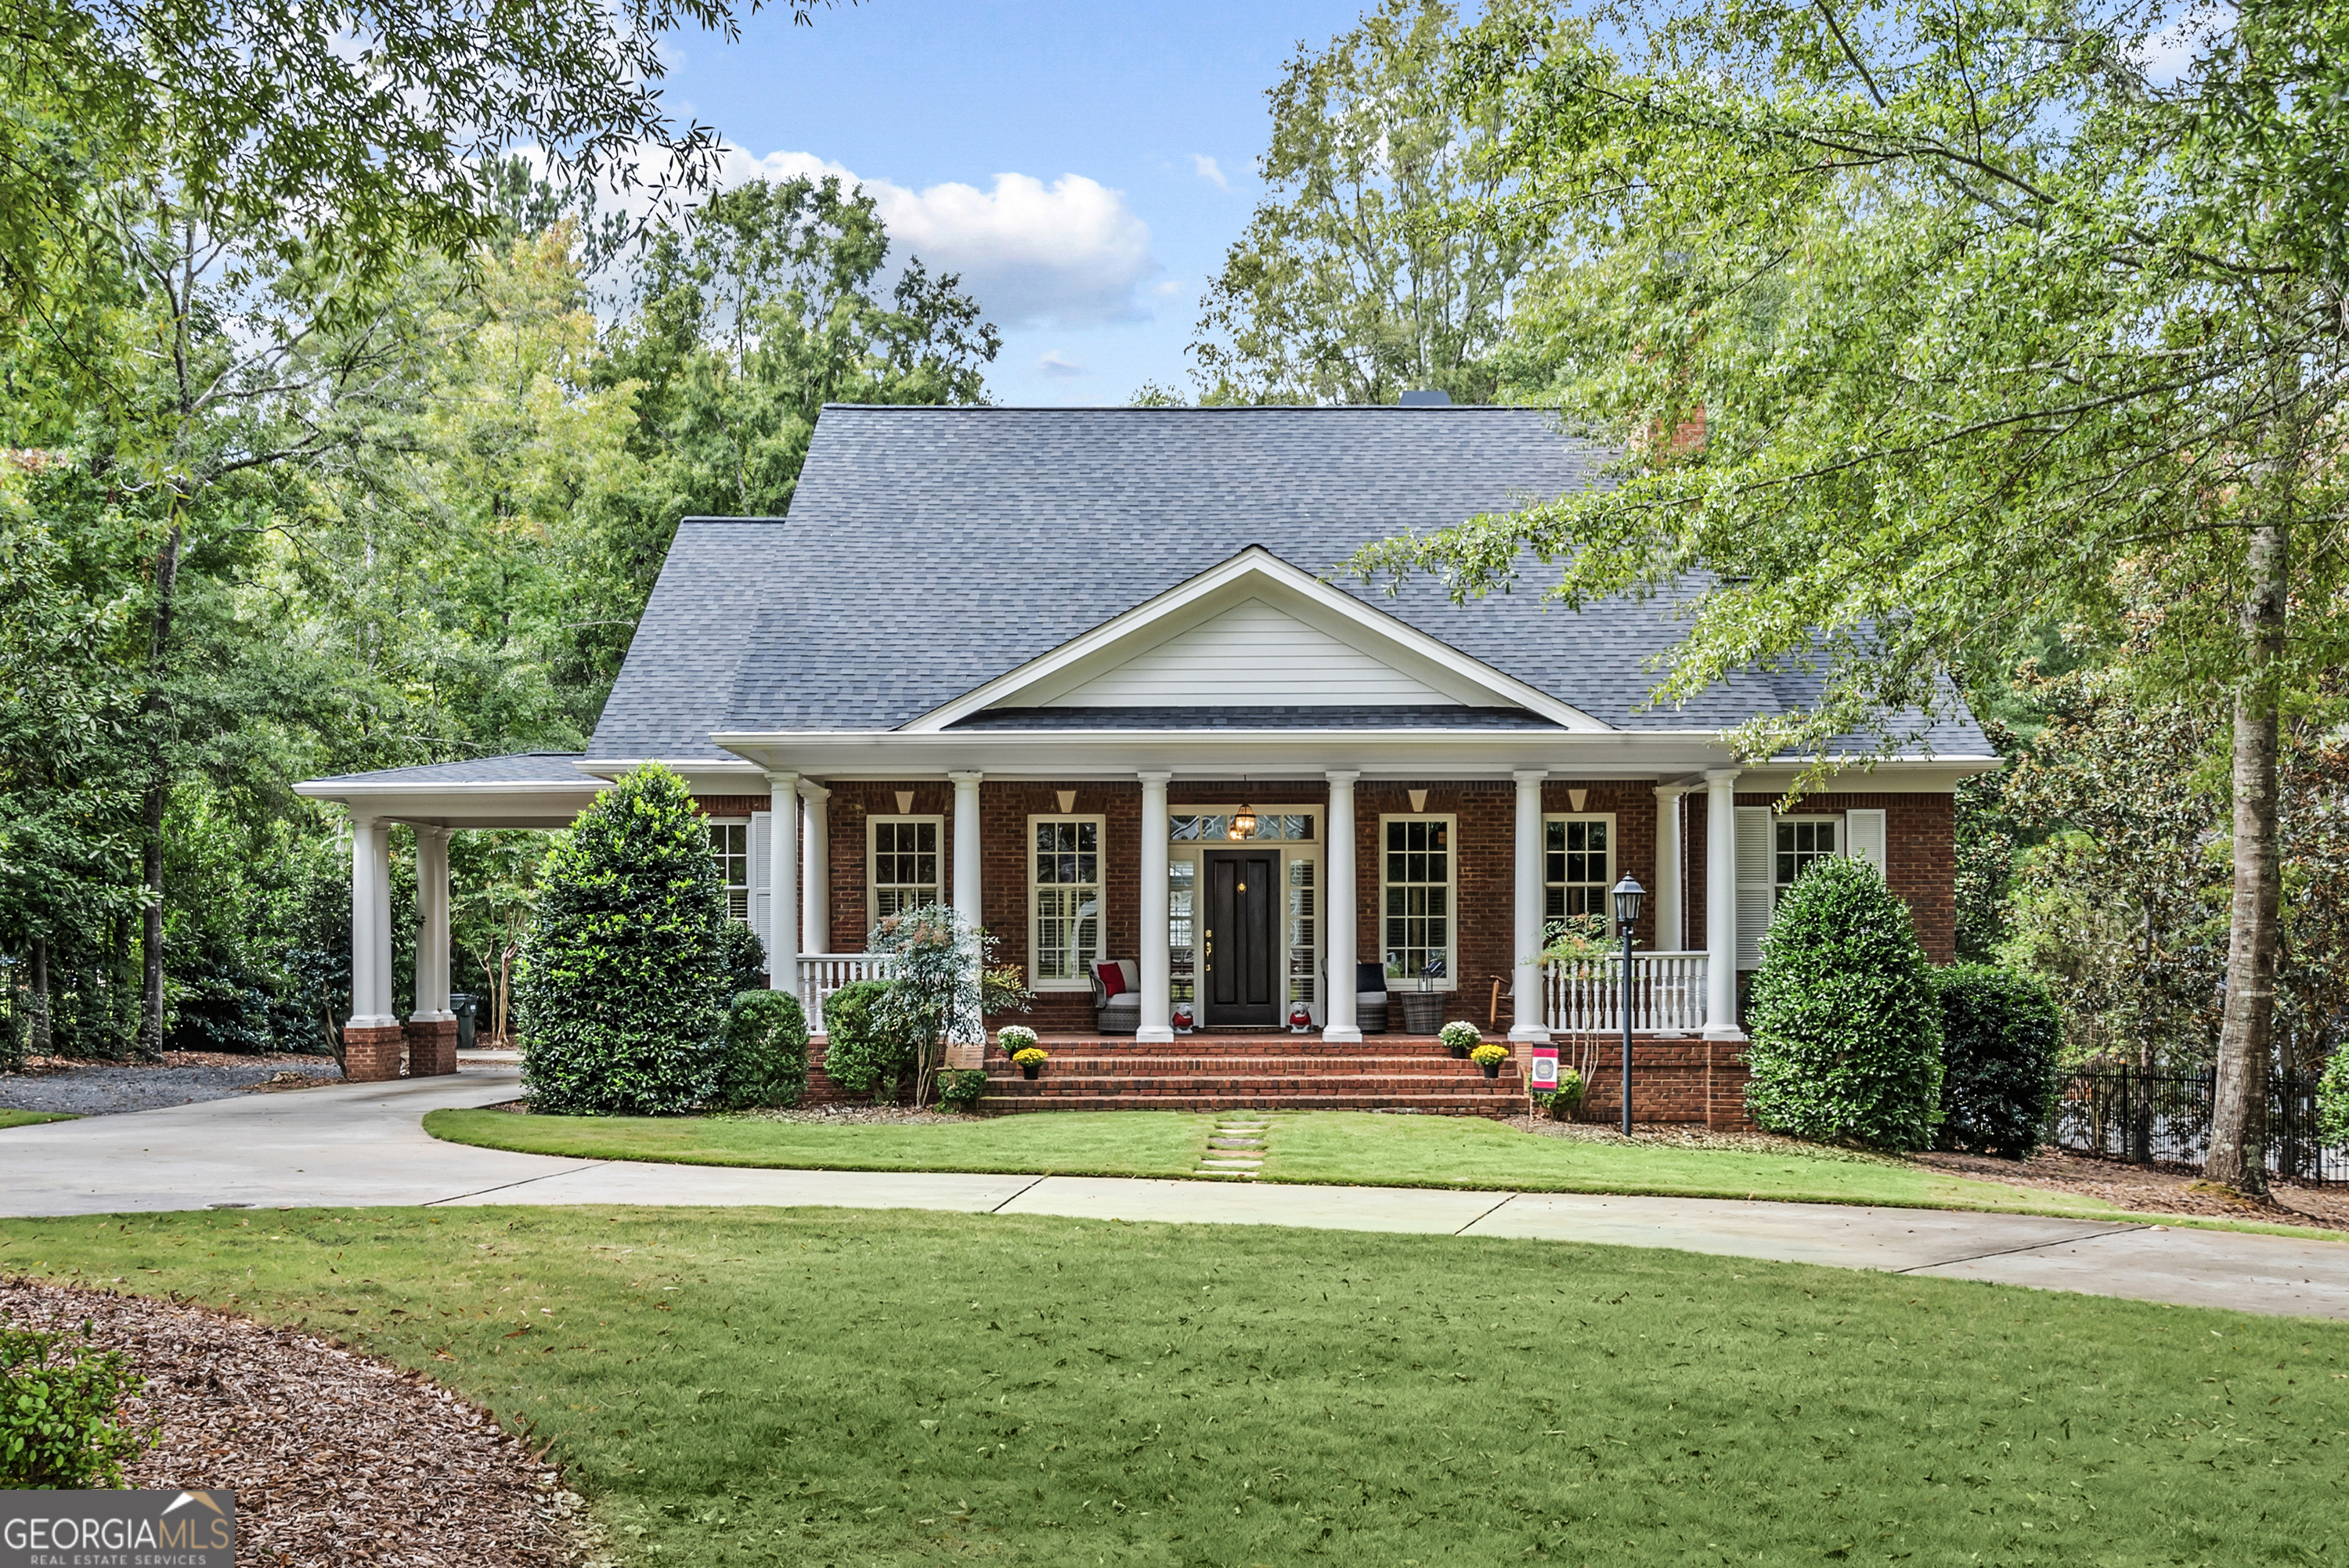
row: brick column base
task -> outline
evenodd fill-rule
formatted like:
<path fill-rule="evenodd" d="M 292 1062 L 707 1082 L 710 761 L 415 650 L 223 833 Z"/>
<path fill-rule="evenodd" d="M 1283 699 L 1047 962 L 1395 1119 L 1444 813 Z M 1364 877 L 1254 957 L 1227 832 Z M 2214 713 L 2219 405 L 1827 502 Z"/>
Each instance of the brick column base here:
<path fill-rule="evenodd" d="M 408 1049 L 409 1077 L 419 1077 L 454 1074 L 457 1070 L 458 1022 L 454 1019 L 407 1023 L 402 1028 Z"/>
<path fill-rule="evenodd" d="M 406 1031 L 398 1025 L 385 1026 L 347 1027 L 344 1032 L 346 1080 L 358 1082 L 388 1081 L 398 1078 Z"/>
<path fill-rule="evenodd" d="M 1706 1042 L 1707 1128 L 1721 1130 L 1754 1130 L 1754 1125 L 1745 1105 L 1745 1088 L 1749 1075 L 1744 1054 L 1744 1042 L 1714 1040 Z"/>
<path fill-rule="evenodd" d="M 964 1070 L 982 1068 L 985 1064 L 987 1047 L 979 1043 L 948 1042 L 945 1047 L 942 1067 L 947 1069 Z"/>

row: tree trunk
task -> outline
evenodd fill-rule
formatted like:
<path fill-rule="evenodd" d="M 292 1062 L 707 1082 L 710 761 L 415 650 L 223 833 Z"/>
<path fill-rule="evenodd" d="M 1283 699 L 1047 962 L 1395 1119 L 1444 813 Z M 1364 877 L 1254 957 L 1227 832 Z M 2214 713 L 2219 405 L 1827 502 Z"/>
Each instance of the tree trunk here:
<path fill-rule="evenodd" d="M 156 562 L 156 600 L 150 648 L 150 687 L 143 707 L 150 725 L 150 776 L 143 804 L 143 884 L 147 893 L 142 927 L 143 986 L 137 1049 L 149 1059 L 160 1059 L 164 1024 L 162 820 L 170 786 L 168 750 L 156 732 L 169 704 L 161 687 L 169 653 L 182 529 L 177 515 Z"/>
<path fill-rule="evenodd" d="M 29 1034 L 29 1051 L 33 1056 L 52 1055 L 54 1041 L 51 1010 L 49 970 L 49 945 L 46 938 L 36 938 L 32 944 L 30 962 L 31 973 L 31 1012 Z"/>
<path fill-rule="evenodd" d="M 2225 1003 L 2220 1037 L 2206 1179 L 2255 1197 L 2266 1194 L 2267 1068 L 2272 1026 L 2281 902 L 2278 677 L 2284 640 L 2288 574 L 2289 525 L 2272 521 L 2254 529 L 2248 550 L 2249 592 L 2242 615 L 2247 665 L 2235 699 L 2232 766 L 2233 884 Z"/>

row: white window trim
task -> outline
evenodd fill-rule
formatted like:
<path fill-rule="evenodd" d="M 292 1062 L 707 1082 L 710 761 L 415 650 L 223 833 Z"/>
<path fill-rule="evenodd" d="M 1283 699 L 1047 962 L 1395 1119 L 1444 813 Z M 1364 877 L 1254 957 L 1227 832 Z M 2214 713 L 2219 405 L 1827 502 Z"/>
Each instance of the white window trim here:
<path fill-rule="evenodd" d="M 1543 817 L 1543 881 L 1544 921 L 1547 925 L 1547 893 L 1553 886 L 1587 884 L 1552 884 L 1547 878 L 1547 825 L 1553 822 L 1565 823 L 1599 821 L 1608 825 L 1609 874 L 1605 885 L 1610 889 L 1621 874 L 1620 834 L 1615 812 L 1546 812 Z M 1619 936 L 1619 931 L 1613 913 L 1613 900 L 1609 897 L 1601 899 L 1601 908 L 1607 921 L 1609 938 Z"/>
<path fill-rule="evenodd" d="M 1110 880 L 1109 837 L 1104 816 L 1098 814 L 1053 812 L 1029 815 L 1021 845 L 1023 886 L 1027 906 L 1029 984 L 1031 991 L 1041 993 L 1091 992 L 1092 983 L 1091 965 L 1114 955 L 1108 953 L 1108 887 Z M 1035 828 L 1040 823 L 1090 823 L 1097 827 L 1097 888 L 1102 908 L 1096 923 L 1098 947 L 1085 961 L 1085 974 L 1077 979 L 1044 978 L 1038 974 L 1039 935 L 1035 857 Z"/>
<path fill-rule="evenodd" d="M 1436 993 L 1459 991 L 1458 955 L 1460 911 L 1458 892 L 1461 841 L 1456 812 L 1381 813 L 1375 840 L 1377 903 L 1375 954 L 1383 967 L 1385 952 L 1386 893 L 1390 886 L 1386 874 L 1388 825 L 1392 822 L 1443 821 L 1448 825 L 1446 946 L 1444 976 L 1428 988 Z M 1417 989 L 1422 983 L 1415 975 L 1388 978 L 1394 994 Z"/>
<path fill-rule="evenodd" d="M 759 880 L 751 819 L 745 816 L 710 816 L 704 819 L 708 827 L 742 827 L 744 834 L 743 856 L 745 882 L 741 886 L 744 895 L 744 915 L 739 923 L 758 929 L 756 898 Z M 721 884 L 721 892 L 730 891 L 731 884 Z"/>
<path fill-rule="evenodd" d="M 907 814 L 869 814 L 866 819 L 864 869 L 866 926 L 868 932 L 879 923 L 876 830 L 882 824 L 932 824 L 937 829 L 938 856 L 938 898 L 942 901 L 948 897 L 948 874 L 951 851 L 944 815 Z"/>
<path fill-rule="evenodd" d="M 1767 812 L 1761 855 L 1767 879 L 1757 882 L 1747 878 L 1741 868 L 1739 884 L 1738 968 L 1748 971 L 1759 966 L 1758 934 L 1744 931 L 1746 913 L 1762 916 L 1766 930 L 1766 910 L 1774 911 L 1779 888 L 1775 879 L 1775 830 L 1780 823 L 1833 821 L 1837 826 L 1837 857 L 1849 857 L 1855 854 L 1855 820 L 1866 824 L 1878 853 L 1889 859 L 1889 822 L 1884 809 L 1852 809 L 1837 811 Z M 1889 865 L 1864 852 L 1861 857 L 1877 865 L 1879 873 L 1889 874 Z M 1763 813 L 1765 808 L 1738 808 L 1742 820 L 1747 812 Z M 1766 893 L 1766 900 L 1755 900 L 1756 891 Z"/>

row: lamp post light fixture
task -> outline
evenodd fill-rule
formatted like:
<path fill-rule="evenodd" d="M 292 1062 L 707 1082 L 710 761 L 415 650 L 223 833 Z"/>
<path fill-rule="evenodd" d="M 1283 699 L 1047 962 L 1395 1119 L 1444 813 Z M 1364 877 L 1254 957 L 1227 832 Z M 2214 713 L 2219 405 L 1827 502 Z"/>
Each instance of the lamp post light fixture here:
<path fill-rule="evenodd" d="M 1620 1002 L 1622 1029 L 1621 1085 L 1621 1130 L 1626 1138 L 1631 1136 L 1631 1070 L 1633 1020 L 1632 951 L 1634 928 L 1646 891 L 1628 872 L 1612 890 L 1615 916 L 1622 935 L 1622 965 Z"/>

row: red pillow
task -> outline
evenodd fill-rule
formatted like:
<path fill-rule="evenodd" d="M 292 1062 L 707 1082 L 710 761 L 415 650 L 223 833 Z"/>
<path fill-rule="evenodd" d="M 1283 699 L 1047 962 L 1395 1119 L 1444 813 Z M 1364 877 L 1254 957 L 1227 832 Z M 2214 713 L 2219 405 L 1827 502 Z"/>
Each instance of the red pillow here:
<path fill-rule="evenodd" d="M 1114 961 L 1098 962 L 1094 966 L 1096 975 L 1103 988 L 1104 1000 L 1115 997 L 1125 989 L 1121 964 Z"/>

